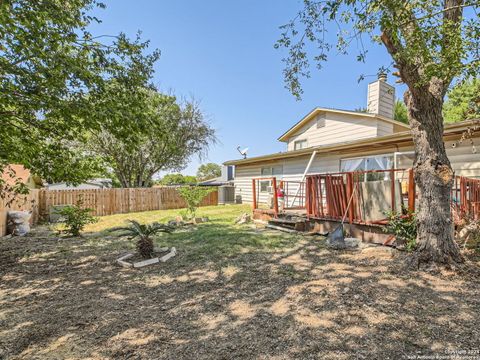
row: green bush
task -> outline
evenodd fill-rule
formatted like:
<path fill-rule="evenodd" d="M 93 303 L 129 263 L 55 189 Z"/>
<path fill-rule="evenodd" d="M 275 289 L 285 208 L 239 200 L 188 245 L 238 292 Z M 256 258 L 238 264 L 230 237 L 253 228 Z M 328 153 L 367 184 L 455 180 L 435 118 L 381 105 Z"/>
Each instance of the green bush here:
<path fill-rule="evenodd" d="M 404 214 L 393 212 L 386 213 L 388 219 L 388 223 L 385 230 L 387 232 L 395 234 L 396 238 L 401 241 L 405 241 L 405 247 L 407 251 L 413 251 L 417 246 L 416 242 L 417 234 L 417 221 L 416 217 L 414 213 L 410 213 Z"/>
<path fill-rule="evenodd" d="M 177 190 L 181 196 L 187 203 L 187 209 L 190 216 L 192 218 L 196 217 L 196 212 L 202 200 L 210 193 L 216 189 L 212 187 L 190 186 L 186 186 L 180 188 Z"/>
<path fill-rule="evenodd" d="M 98 222 L 98 218 L 91 215 L 93 209 L 87 208 L 82 208 L 83 203 L 80 201 L 75 205 L 69 205 L 62 208 L 56 211 L 61 217 L 59 222 L 63 224 L 63 229 L 62 231 L 73 236 L 79 236 L 81 232 L 87 224 Z"/>

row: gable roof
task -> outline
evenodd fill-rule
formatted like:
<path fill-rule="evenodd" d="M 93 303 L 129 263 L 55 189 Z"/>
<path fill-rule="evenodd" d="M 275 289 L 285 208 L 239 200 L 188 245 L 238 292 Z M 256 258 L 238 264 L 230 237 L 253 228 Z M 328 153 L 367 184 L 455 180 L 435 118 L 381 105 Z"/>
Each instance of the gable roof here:
<path fill-rule="evenodd" d="M 405 130 L 409 130 L 409 126 L 401 122 L 376 114 L 371 113 L 354 111 L 337 109 L 329 108 L 316 107 L 277 139 L 280 141 L 286 141 L 306 124 L 321 112 L 333 113 L 340 114 L 357 116 L 362 117 L 366 117 L 379 120 L 403 127 Z"/>

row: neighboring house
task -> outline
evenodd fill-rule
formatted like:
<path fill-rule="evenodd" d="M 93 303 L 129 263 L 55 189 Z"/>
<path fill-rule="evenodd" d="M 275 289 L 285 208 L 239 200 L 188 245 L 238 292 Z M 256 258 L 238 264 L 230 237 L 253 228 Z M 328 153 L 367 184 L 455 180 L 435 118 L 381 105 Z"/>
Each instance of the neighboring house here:
<path fill-rule="evenodd" d="M 2 175 L 2 179 L 4 180 L 7 185 L 13 186 L 19 181 L 24 184 L 30 189 L 37 189 L 42 187 L 43 183 L 40 177 L 35 175 L 31 174 L 30 170 L 26 169 L 23 165 L 15 164 L 9 164 L 4 170 Z"/>
<path fill-rule="evenodd" d="M 273 176 L 280 180 L 291 181 L 302 181 L 304 174 L 331 173 L 342 171 L 381 170 L 396 168 L 410 168 L 413 163 L 413 145 L 408 125 L 393 120 L 395 96 L 394 87 L 388 84 L 384 76 L 380 76 L 378 80 L 368 85 L 368 113 L 317 107 L 277 139 L 286 143 L 286 152 L 282 152 L 244 159 L 227 161 L 224 165 L 235 166 L 235 196 L 243 202 L 252 203 L 252 179 Z M 445 126 L 444 134 L 445 144 L 452 166 L 457 175 L 480 177 L 480 156 L 476 154 L 469 141 L 459 144 L 459 140 L 472 121 L 466 121 Z M 268 201 L 272 188 L 269 181 L 261 181 L 259 188 L 259 201 Z M 479 139 L 475 138 L 474 143 L 478 146 Z"/>
<path fill-rule="evenodd" d="M 223 166 L 221 172 L 221 176 L 203 181 L 199 182 L 198 185 L 203 186 L 216 186 L 233 185 L 234 175 L 234 167 L 232 166 Z"/>
<path fill-rule="evenodd" d="M 94 179 L 86 181 L 83 183 L 76 185 L 69 185 L 64 182 L 60 183 L 48 184 L 45 185 L 45 188 L 49 190 L 77 190 L 100 189 L 112 188 L 112 180 L 108 179 L 98 178 L 99 179 Z"/>

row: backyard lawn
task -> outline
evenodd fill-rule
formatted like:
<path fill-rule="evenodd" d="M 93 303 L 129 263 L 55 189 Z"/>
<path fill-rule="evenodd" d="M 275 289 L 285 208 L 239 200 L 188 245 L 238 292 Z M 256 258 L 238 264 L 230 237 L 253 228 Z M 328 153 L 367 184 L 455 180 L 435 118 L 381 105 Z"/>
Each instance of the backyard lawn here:
<path fill-rule="evenodd" d="M 0 238 L 0 359 L 152 359 L 351 359 L 397 359 L 456 351 L 479 349 L 480 330 L 480 276 L 473 273 L 407 273 L 400 268 L 403 255 L 384 248 L 369 248 L 353 251 L 336 251 L 327 249 L 323 237 L 295 235 L 257 228 L 253 225 L 234 225 L 234 219 L 251 208 L 234 206 L 200 208 L 200 215 L 209 217 L 209 222 L 181 229 L 171 234 L 159 234 L 155 240 L 157 246 L 176 246 L 178 255 L 167 262 L 139 269 L 116 266 L 115 259 L 134 248 L 134 242 L 106 231 L 112 227 L 122 225 L 126 219 L 167 222 L 179 214 L 179 210 L 157 211 L 109 216 L 90 226 L 82 238 L 60 238 L 46 226 L 37 228 L 26 238 Z"/>

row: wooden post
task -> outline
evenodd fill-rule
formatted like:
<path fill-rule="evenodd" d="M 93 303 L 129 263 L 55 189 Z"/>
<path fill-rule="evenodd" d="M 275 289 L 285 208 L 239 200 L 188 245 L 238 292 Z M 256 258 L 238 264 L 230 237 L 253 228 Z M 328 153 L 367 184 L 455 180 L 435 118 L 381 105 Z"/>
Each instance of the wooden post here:
<path fill-rule="evenodd" d="M 252 179 L 252 186 L 253 202 L 253 209 L 254 211 L 257 207 L 256 186 L 256 180 L 254 179 Z"/>
<path fill-rule="evenodd" d="M 273 186 L 274 205 L 274 209 L 275 217 L 279 216 L 278 215 L 278 205 L 277 190 L 277 186 L 276 177 L 273 177 L 272 182 Z"/>
<path fill-rule="evenodd" d="M 348 211 L 349 219 L 349 223 L 352 224 L 353 223 L 354 213 L 353 194 L 353 175 L 351 172 L 347 174 L 347 187 L 346 191 L 347 195 L 347 207 L 349 202 L 350 204 Z"/>
<path fill-rule="evenodd" d="M 415 184 L 413 168 L 412 168 L 410 170 L 409 168 L 409 173 L 408 194 L 408 208 L 409 212 L 414 213 L 415 209 L 416 187 Z"/>
<path fill-rule="evenodd" d="M 305 205 L 307 218 L 309 218 L 311 214 L 311 203 L 310 199 L 311 195 L 311 178 L 309 177 L 306 178 L 305 189 L 306 187 L 305 196 Z"/>
<path fill-rule="evenodd" d="M 393 169 L 390 170 L 391 186 L 391 204 L 392 212 L 394 212 L 396 211 L 395 206 L 395 173 Z"/>

